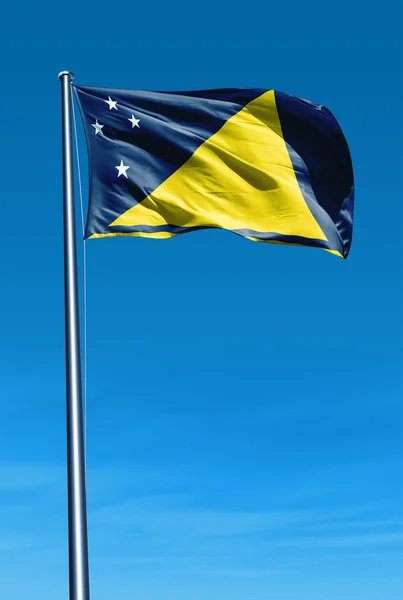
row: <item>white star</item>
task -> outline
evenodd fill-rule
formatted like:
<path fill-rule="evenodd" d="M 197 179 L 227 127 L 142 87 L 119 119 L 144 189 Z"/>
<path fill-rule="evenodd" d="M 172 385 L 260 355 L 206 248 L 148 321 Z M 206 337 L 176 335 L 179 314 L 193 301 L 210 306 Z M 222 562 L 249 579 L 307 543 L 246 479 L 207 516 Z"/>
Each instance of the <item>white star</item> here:
<path fill-rule="evenodd" d="M 109 110 L 115 109 L 116 111 L 117 109 L 116 104 L 117 106 L 117 101 L 113 101 L 110 96 L 108 96 L 108 100 L 104 100 L 109 106 Z"/>
<path fill-rule="evenodd" d="M 102 129 L 104 126 L 105 125 L 100 125 L 96 118 L 96 123 L 91 125 L 94 127 L 95 131 L 95 135 L 99 134 L 97 133 L 102 133 Z"/>
<path fill-rule="evenodd" d="M 122 174 L 123 175 L 127 178 L 128 178 L 128 176 L 126 172 L 130 167 L 124 165 L 123 161 L 122 159 L 120 165 L 115 167 L 118 171 L 118 176 L 119 178 Z"/>
<path fill-rule="evenodd" d="M 129 119 L 128 119 L 132 124 L 132 128 L 136 127 L 140 128 L 139 124 L 140 120 L 141 119 L 136 119 L 132 113 L 132 117 Z"/>

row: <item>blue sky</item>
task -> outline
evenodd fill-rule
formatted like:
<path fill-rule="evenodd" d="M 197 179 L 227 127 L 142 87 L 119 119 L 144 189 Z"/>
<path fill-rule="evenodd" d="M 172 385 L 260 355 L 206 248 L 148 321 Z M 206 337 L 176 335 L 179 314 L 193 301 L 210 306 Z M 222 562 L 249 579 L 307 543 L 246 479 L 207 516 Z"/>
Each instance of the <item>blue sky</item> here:
<path fill-rule="evenodd" d="M 0 103 L 2 119 L 2 280 L 0 326 L 0 595 L 8 600 L 68 597 L 65 448 L 64 334 L 59 70 L 73 70 L 77 84 L 142 89 L 187 89 L 236 86 L 273 88 L 329 106 L 340 122 L 351 148 L 356 182 L 356 214 L 352 250 L 347 262 L 317 250 L 256 244 L 222 231 L 199 232 L 165 241 L 120 238 L 88 241 L 88 396 L 87 411 L 88 495 L 92 599 L 133 600 L 267 600 L 396 600 L 403 594 L 402 362 L 401 185 L 402 84 L 400 80 L 398 2 L 387 1 L 378 6 L 342 0 L 337 3 L 238 4 L 232 3 L 69 3 L 64 12 L 54 3 L 7 5 L 0 24 L 0 45 L 3 58 Z M 86 190 L 85 146 L 80 149 Z"/>

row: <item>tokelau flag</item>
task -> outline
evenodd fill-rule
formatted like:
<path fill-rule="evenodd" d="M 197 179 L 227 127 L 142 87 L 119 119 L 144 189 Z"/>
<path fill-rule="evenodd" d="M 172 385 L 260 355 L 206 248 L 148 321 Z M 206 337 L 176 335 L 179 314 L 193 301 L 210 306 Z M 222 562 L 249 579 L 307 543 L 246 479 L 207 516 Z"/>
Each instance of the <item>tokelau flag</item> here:
<path fill-rule="evenodd" d="M 172 92 L 136 91 L 74 86 L 83 118 L 88 147 L 90 170 L 90 197 L 85 237 L 130 236 L 165 238 L 204 228 L 221 228 L 255 241 L 319 247 L 346 258 L 351 245 L 354 195 L 352 166 L 348 146 L 340 126 L 330 111 L 323 106 L 273 90 L 257 89 L 226 89 Z"/>

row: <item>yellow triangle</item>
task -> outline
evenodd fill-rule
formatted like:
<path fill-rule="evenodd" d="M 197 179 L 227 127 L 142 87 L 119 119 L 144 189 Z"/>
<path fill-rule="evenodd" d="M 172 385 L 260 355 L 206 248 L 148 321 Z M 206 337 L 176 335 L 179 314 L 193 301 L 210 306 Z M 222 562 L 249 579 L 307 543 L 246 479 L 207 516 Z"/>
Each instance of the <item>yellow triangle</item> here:
<path fill-rule="evenodd" d="M 151 193 L 145 200 L 131 208 L 116 219 L 111 225 L 132 227 L 142 225 L 150 226 L 173 225 L 184 227 L 207 226 L 224 228 L 230 230 L 246 229 L 255 232 L 270 232 L 286 235 L 326 240 L 325 235 L 312 215 L 301 193 L 282 133 L 273 91 L 269 91 L 252 101 L 226 122 L 218 132 L 205 141 L 183 165 Z"/>

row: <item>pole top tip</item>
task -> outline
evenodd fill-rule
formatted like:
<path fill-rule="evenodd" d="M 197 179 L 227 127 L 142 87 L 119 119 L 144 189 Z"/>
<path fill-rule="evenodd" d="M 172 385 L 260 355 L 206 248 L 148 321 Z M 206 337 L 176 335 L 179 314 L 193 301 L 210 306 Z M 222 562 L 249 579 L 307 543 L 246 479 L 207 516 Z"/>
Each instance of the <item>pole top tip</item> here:
<path fill-rule="evenodd" d="M 61 81 L 64 76 L 67 76 L 71 79 L 69 80 L 73 80 L 75 76 L 74 75 L 72 72 L 68 71 L 63 71 L 59 73 L 58 77 L 59 81 L 60 79 Z"/>

